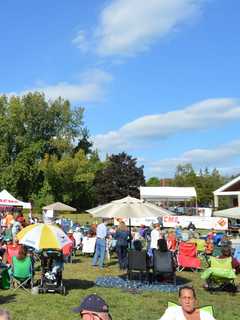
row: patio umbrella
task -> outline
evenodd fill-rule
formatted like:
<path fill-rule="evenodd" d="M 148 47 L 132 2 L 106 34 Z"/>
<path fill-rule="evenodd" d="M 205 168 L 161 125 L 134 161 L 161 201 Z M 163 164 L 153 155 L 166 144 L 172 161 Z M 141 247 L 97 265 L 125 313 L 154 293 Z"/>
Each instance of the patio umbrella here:
<path fill-rule="evenodd" d="M 144 201 L 133 197 L 128 196 L 119 200 L 115 200 L 107 204 L 99 206 L 95 208 L 86 211 L 96 217 L 107 218 L 115 218 L 119 217 L 124 218 L 129 218 L 129 229 L 131 233 L 131 218 L 156 218 L 161 217 L 167 215 L 173 215 L 173 213 L 167 210 L 150 203 Z M 131 241 L 130 244 L 131 246 Z"/>
<path fill-rule="evenodd" d="M 19 243 L 28 246 L 35 248 L 36 250 L 47 249 L 49 248 L 54 249 L 62 249 L 66 245 L 70 243 L 71 241 L 63 231 L 58 227 L 54 225 L 39 223 L 41 224 L 36 224 L 30 225 L 21 230 L 17 235 L 17 239 L 19 240 Z"/>
<path fill-rule="evenodd" d="M 222 217 L 236 219 L 240 219 L 240 207 L 234 207 L 232 208 L 231 208 L 223 210 L 215 211 L 213 212 L 213 216 L 218 217 Z"/>
<path fill-rule="evenodd" d="M 96 217 L 107 218 L 121 217 L 122 218 L 148 218 L 159 217 L 167 215 L 173 215 L 174 213 L 150 203 L 133 197 L 128 196 L 119 200 L 115 200 L 107 204 L 96 207 L 92 209 L 86 210 L 91 214 Z"/>

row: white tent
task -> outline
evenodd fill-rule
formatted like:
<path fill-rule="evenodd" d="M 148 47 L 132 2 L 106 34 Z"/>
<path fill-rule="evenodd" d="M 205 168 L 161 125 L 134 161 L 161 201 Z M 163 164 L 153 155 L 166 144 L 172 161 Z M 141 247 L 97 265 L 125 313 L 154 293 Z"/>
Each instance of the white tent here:
<path fill-rule="evenodd" d="M 140 187 L 140 195 L 141 199 L 148 201 L 183 201 L 192 199 L 197 197 L 196 191 L 194 187 Z"/>
<path fill-rule="evenodd" d="M 56 202 L 56 203 L 51 204 L 44 207 L 43 206 L 43 210 L 47 210 L 60 211 L 76 211 L 76 208 L 74 208 L 70 206 L 60 202 Z"/>
<path fill-rule="evenodd" d="M 220 217 L 230 218 L 235 219 L 240 219 L 240 207 L 234 207 L 232 208 L 231 208 L 223 210 L 215 211 L 213 212 L 213 216 Z"/>
<path fill-rule="evenodd" d="M 18 200 L 14 197 L 6 190 L 2 190 L 0 193 L 0 206 L 20 206 L 24 208 L 25 209 L 31 209 L 31 203 L 23 202 L 19 200 Z"/>

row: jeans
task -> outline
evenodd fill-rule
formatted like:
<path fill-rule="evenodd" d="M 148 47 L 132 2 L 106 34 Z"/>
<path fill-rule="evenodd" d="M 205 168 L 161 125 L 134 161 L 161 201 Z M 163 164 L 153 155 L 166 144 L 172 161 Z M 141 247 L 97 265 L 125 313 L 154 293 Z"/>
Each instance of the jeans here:
<path fill-rule="evenodd" d="M 106 246 L 106 240 L 104 239 L 97 239 L 96 241 L 96 245 L 95 252 L 92 263 L 92 265 L 97 265 L 98 262 L 99 267 L 101 267 L 102 269 L 103 265 L 105 256 Z"/>
<path fill-rule="evenodd" d="M 117 251 L 119 265 L 120 269 L 126 269 L 127 267 L 128 262 L 127 255 L 127 248 L 129 247 L 125 246 L 117 246 L 116 249 L 116 253 Z"/>

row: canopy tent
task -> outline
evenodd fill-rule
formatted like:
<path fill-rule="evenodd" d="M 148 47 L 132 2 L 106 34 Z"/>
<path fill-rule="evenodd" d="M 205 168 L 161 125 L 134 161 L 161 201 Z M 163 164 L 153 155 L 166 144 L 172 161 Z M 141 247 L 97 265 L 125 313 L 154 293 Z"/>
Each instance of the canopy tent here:
<path fill-rule="evenodd" d="M 60 211 L 76 211 L 76 209 L 70 206 L 60 202 L 56 202 L 56 203 L 51 204 L 44 207 L 43 206 L 43 210 L 47 210 Z"/>
<path fill-rule="evenodd" d="M 197 197 L 196 191 L 194 187 L 140 187 L 140 195 L 141 199 L 148 201 L 183 201 L 192 199 Z"/>
<path fill-rule="evenodd" d="M 86 210 L 91 214 L 96 217 L 107 218 L 115 218 L 113 217 L 120 218 L 135 218 L 160 217 L 168 215 L 173 215 L 173 213 L 167 210 L 150 203 L 145 202 L 142 200 L 127 196 L 127 197 L 117 200 L 111 202 L 107 204 L 96 207 L 92 209 Z"/>
<path fill-rule="evenodd" d="M 0 206 L 8 206 L 23 207 L 25 209 L 31 209 L 31 203 L 25 202 L 21 202 L 23 201 L 18 200 L 14 197 L 6 190 L 5 189 L 0 192 Z"/>
<path fill-rule="evenodd" d="M 234 207 L 232 208 L 231 208 L 223 210 L 215 211 L 213 212 L 213 216 L 220 217 L 230 218 L 235 219 L 240 219 L 240 207 Z"/>

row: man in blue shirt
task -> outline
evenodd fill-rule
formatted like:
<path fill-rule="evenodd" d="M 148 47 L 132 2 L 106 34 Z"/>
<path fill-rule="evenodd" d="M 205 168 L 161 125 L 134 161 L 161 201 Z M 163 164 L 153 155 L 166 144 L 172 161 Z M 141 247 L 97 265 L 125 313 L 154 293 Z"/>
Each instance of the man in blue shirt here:
<path fill-rule="evenodd" d="M 97 226 L 96 233 L 96 238 L 97 236 L 96 243 L 95 252 L 92 263 L 93 266 L 97 266 L 97 263 L 101 269 L 102 268 L 103 268 L 104 261 L 106 249 L 106 244 L 107 230 L 107 226 L 106 228 L 107 221 L 103 219 L 103 222 Z"/>

